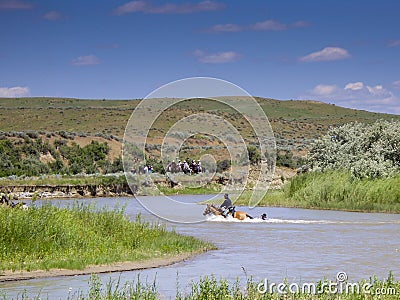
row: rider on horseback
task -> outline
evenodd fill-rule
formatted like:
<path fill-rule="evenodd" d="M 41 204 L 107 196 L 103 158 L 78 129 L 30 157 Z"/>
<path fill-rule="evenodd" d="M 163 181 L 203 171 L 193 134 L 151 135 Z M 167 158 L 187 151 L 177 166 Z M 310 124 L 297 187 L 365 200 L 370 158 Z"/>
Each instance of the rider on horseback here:
<path fill-rule="evenodd" d="M 224 197 L 225 200 L 224 201 L 220 206 L 223 212 L 222 211 L 222 215 L 226 218 L 228 213 L 231 213 L 233 215 L 235 211 L 235 207 L 232 205 L 232 201 L 230 199 L 228 194 L 225 194 Z"/>

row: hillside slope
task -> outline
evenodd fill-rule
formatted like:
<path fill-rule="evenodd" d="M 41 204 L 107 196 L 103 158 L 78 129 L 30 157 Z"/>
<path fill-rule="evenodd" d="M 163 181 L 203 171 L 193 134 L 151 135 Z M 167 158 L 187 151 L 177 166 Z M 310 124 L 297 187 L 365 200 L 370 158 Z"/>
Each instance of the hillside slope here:
<path fill-rule="evenodd" d="M 96 137 L 97 139 L 108 140 L 111 148 L 110 153 L 113 159 L 120 153 L 121 143 L 126 125 L 133 110 L 140 100 L 89 100 L 62 98 L 42 98 L 0 98 L 0 131 L 4 133 L 36 132 L 43 138 L 53 141 L 50 133 L 75 139 L 81 145 L 87 144 Z M 303 155 L 311 141 L 325 133 L 330 126 L 335 126 L 354 121 L 370 123 L 378 119 L 395 120 L 400 120 L 400 115 L 383 114 L 350 109 L 315 101 L 285 100 L 277 100 L 262 98 L 256 98 L 268 117 L 275 135 L 278 148 L 290 150 L 297 155 Z M 238 113 L 227 107 L 213 101 L 195 99 L 183 102 L 164 113 L 155 123 L 153 129 L 150 133 L 153 138 L 149 142 L 159 143 L 159 137 L 166 133 L 171 125 L 183 117 L 200 111 L 218 114 L 233 123 L 245 137 L 251 137 L 251 130 Z"/>

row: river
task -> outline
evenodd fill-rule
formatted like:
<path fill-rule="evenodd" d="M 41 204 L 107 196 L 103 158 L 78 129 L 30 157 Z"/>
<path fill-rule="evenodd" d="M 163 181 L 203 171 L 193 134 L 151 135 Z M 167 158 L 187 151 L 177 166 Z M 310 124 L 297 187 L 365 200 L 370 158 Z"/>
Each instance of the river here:
<path fill-rule="evenodd" d="M 238 222 L 211 218 L 206 222 L 191 223 L 167 222 L 168 226 L 180 233 L 197 237 L 214 243 L 219 249 L 196 256 L 192 259 L 161 268 L 99 275 L 104 282 L 119 278 L 122 283 L 136 280 L 139 273 L 141 279 L 151 282 L 156 278 L 157 286 L 162 298 L 169 299 L 175 297 L 177 284 L 181 291 L 185 291 L 191 281 L 197 281 L 202 276 L 214 274 L 218 278 L 222 277 L 234 282 L 238 277 L 244 285 L 247 276 L 252 276 L 257 280 L 265 279 L 279 283 L 285 278 L 290 282 L 314 282 L 326 278 L 334 280 L 338 272 L 346 272 L 349 281 L 355 281 L 375 275 L 384 280 L 391 270 L 398 279 L 400 275 L 400 214 L 366 213 L 311 210 L 289 208 L 259 207 L 252 209 L 237 206 L 237 210 L 244 210 L 257 217 L 266 212 L 270 218 L 265 222 L 258 218 L 248 222 Z M 73 294 L 79 291 L 87 291 L 89 276 L 73 276 L 0 283 L 0 289 L 15 298 L 26 289 L 29 295 L 35 296 L 40 293 L 41 298 L 58 299 L 66 299 L 69 292 Z M 161 221 L 150 213 L 134 198 L 99 198 L 79 201 L 95 203 L 99 207 L 106 205 L 112 208 L 117 204 L 126 206 L 126 213 L 133 218 L 140 212 L 145 219 Z M 200 195 L 192 196 L 173 196 L 176 201 L 192 203 L 209 199 L 211 195 Z M 174 220 L 181 218 L 182 211 L 172 211 L 169 218 Z M 191 213 L 201 214 L 204 206 L 197 205 L 195 209 L 190 209 Z M 57 205 L 65 205 L 72 200 L 52 200 Z M 157 197 L 141 197 L 142 202 L 157 200 Z"/>

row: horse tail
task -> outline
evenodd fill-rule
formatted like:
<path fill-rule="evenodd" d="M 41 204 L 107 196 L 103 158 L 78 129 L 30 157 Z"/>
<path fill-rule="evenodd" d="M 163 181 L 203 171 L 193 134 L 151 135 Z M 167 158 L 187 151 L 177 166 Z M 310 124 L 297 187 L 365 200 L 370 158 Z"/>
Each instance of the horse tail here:
<path fill-rule="evenodd" d="M 246 217 L 250 218 L 251 219 L 255 219 L 253 217 L 246 213 Z"/>

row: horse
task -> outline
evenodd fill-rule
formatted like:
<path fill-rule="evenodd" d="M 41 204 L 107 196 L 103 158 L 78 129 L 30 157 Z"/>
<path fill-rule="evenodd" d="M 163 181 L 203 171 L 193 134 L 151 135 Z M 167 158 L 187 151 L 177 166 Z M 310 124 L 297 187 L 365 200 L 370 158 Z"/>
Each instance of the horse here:
<path fill-rule="evenodd" d="M 223 213 L 222 209 L 217 207 L 213 204 L 207 204 L 207 206 L 204 212 L 203 213 L 204 216 L 210 214 L 219 215 L 223 215 Z M 247 218 L 253 219 L 254 218 L 245 212 L 241 211 L 234 211 L 234 213 L 232 214 L 230 213 L 233 217 L 239 219 L 239 220 L 243 220 Z M 226 217 L 225 215 L 224 217 Z"/>

